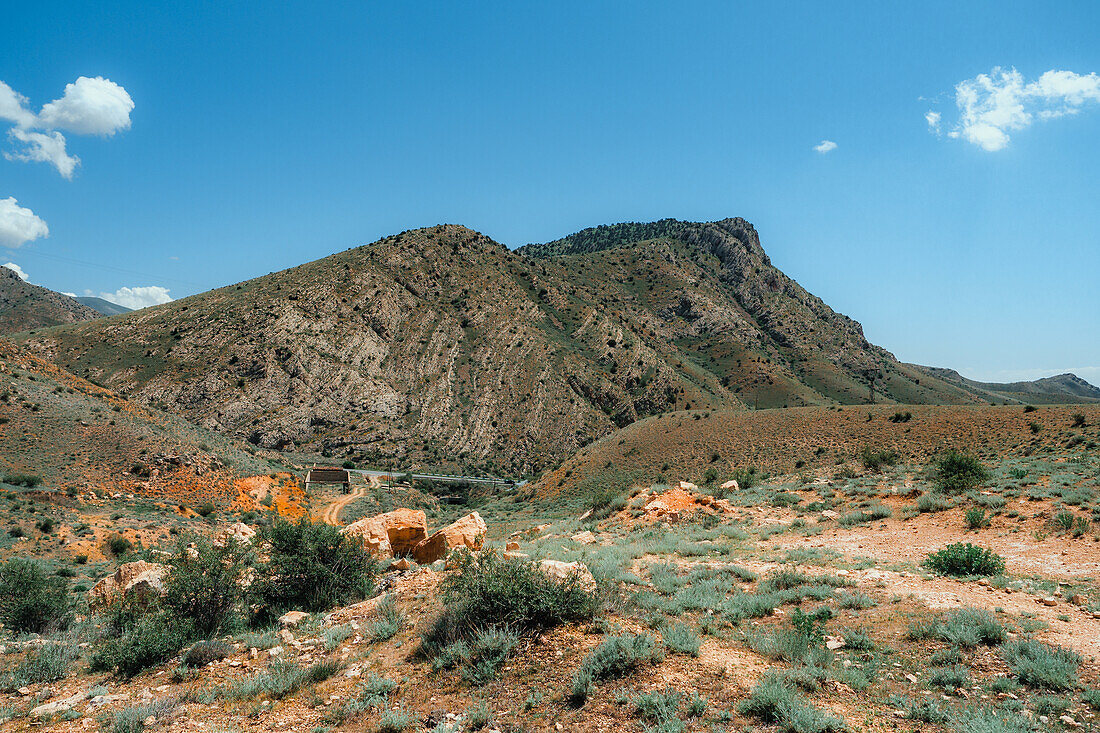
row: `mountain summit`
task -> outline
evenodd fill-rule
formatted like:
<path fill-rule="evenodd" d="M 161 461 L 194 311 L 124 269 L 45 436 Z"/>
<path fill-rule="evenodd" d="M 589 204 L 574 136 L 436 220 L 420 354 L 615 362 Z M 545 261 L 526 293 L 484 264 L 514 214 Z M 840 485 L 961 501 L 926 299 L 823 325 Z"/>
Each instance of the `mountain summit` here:
<path fill-rule="evenodd" d="M 975 394 L 898 360 L 866 340 L 858 322 L 835 312 L 769 263 L 754 228 L 741 218 L 709 223 L 659 222 L 601 227 L 514 251 L 464 226 L 444 225 L 406 232 L 290 269 L 138 312 L 54 329 L 29 338 L 30 345 L 71 371 L 139 400 L 180 413 L 203 426 L 244 437 L 258 445 L 396 465 L 458 462 L 485 470 L 536 472 L 598 438 L 643 416 L 679 409 L 742 408 L 869 402 L 947 403 L 979 401 Z"/>

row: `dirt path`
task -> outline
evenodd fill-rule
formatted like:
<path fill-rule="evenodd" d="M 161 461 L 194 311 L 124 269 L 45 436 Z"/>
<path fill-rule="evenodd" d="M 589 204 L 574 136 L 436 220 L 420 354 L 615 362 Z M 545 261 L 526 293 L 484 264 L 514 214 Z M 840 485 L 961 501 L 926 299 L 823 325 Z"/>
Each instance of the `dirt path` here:
<path fill-rule="evenodd" d="M 379 480 L 375 477 L 371 476 L 367 476 L 367 483 L 355 485 L 349 494 L 342 495 L 326 506 L 320 514 L 320 520 L 326 523 L 335 525 L 339 525 L 339 514 L 344 508 L 357 499 L 367 495 L 368 488 L 372 488 L 380 485 Z"/>

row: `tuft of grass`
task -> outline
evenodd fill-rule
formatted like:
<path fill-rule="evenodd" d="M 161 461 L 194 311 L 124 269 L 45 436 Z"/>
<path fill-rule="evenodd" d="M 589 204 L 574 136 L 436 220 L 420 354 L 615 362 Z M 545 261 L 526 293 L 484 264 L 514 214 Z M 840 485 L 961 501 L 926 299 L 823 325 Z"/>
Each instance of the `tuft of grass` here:
<path fill-rule="evenodd" d="M 125 708 L 117 712 L 113 718 L 108 718 L 105 727 L 111 733 L 140 733 L 146 729 L 145 721 L 152 718 L 156 725 L 164 724 L 178 705 L 178 701 L 172 698 L 164 698 L 146 704 Z"/>
<path fill-rule="evenodd" d="M 688 625 L 678 623 L 669 626 L 662 630 L 662 638 L 667 648 L 674 653 L 683 654 L 694 657 L 698 655 L 702 642 L 700 638 Z"/>
<path fill-rule="evenodd" d="M 658 663 L 663 656 L 652 637 L 644 634 L 607 637 L 591 652 L 585 657 L 575 675 L 569 701 L 578 708 L 586 701 L 593 683 L 600 680 L 620 678 L 645 665 Z"/>
<path fill-rule="evenodd" d="M 846 730 L 844 723 L 838 718 L 824 713 L 815 707 L 774 674 L 769 674 L 754 687 L 747 698 L 737 708 L 742 715 L 754 718 L 766 724 L 773 724 L 786 733 L 833 733 Z"/>
<path fill-rule="evenodd" d="M 508 629 L 496 629 L 491 628 L 478 631 L 473 637 L 463 658 L 462 678 L 471 684 L 482 685 L 497 678 L 503 665 L 520 639 L 518 633 Z"/>
<path fill-rule="evenodd" d="M 1012 668 L 1015 675 L 1020 682 L 1030 687 L 1058 691 L 1070 690 L 1078 685 L 1077 671 L 1081 663 L 1081 657 L 1071 650 L 1032 639 L 1020 639 L 1007 642 L 1001 646 L 1003 656 Z"/>
<path fill-rule="evenodd" d="M 366 628 L 366 636 L 373 642 L 387 641 L 397 635 L 405 625 L 405 616 L 397 607 L 395 597 L 391 594 L 384 597 L 379 603 L 375 610 L 374 619 Z"/>

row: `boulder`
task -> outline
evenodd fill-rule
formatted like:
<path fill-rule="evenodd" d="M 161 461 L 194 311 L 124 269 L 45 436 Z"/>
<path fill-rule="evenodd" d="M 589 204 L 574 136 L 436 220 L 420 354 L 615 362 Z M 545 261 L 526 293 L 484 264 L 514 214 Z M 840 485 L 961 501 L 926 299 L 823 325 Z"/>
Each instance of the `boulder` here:
<path fill-rule="evenodd" d="M 231 541 L 243 546 L 250 546 L 255 538 L 257 534 L 256 530 L 241 522 L 237 522 L 224 528 L 217 533 L 214 540 L 214 544 L 219 547 L 224 547 Z"/>
<path fill-rule="evenodd" d="M 437 531 L 416 545 L 412 552 L 413 557 L 419 564 L 429 564 L 446 557 L 453 549 L 462 548 L 478 551 L 483 545 L 488 526 L 476 511 Z"/>
<path fill-rule="evenodd" d="M 731 490 L 735 491 L 739 490 L 739 483 L 735 480 L 729 480 L 721 484 L 721 488 L 725 490 Z"/>
<path fill-rule="evenodd" d="M 542 559 L 539 564 L 539 570 L 552 579 L 563 581 L 575 575 L 578 580 L 580 587 L 588 591 L 594 591 L 596 587 L 595 579 L 585 564 L 578 561 L 568 563 L 561 561 L 549 559 Z"/>
<path fill-rule="evenodd" d="M 520 548 L 520 543 L 513 541 L 511 541 L 506 544 L 506 551 L 518 551 Z"/>
<path fill-rule="evenodd" d="M 377 516 L 361 519 L 344 528 L 341 532 L 360 538 L 371 553 L 379 557 L 403 556 L 411 553 L 416 546 L 427 538 L 427 523 L 424 511 L 401 508 Z"/>
<path fill-rule="evenodd" d="M 164 581 L 169 569 L 164 565 L 140 560 L 135 562 L 125 563 L 119 566 L 113 575 L 99 581 L 87 593 L 89 607 L 94 610 L 103 608 L 123 599 L 146 603 L 165 594 Z"/>
<path fill-rule="evenodd" d="M 378 521 L 376 517 L 368 517 L 356 521 L 342 529 L 341 533 L 357 539 L 361 542 L 366 550 L 376 557 L 381 558 L 388 558 L 393 556 L 392 547 L 389 542 L 388 533 L 384 524 Z"/>
<path fill-rule="evenodd" d="M 309 617 L 309 614 L 301 611 L 289 611 L 278 619 L 278 625 L 282 628 L 286 629 L 291 628 L 295 628 L 305 619 Z"/>
<path fill-rule="evenodd" d="M 593 544 L 597 541 L 594 535 L 591 531 L 583 531 L 572 536 L 571 540 L 579 544 Z"/>

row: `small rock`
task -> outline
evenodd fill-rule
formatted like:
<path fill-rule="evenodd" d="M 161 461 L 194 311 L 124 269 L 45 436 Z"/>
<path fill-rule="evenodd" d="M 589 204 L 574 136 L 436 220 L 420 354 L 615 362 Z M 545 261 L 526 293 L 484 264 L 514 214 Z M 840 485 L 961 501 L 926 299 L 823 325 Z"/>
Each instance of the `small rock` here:
<path fill-rule="evenodd" d="M 1048 596 L 1040 599 L 1040 601 L 1043 605 L 1052 607 L 1057 605 L 1057 599 L 1052 596 Z"/>
<path fill-rule="evenodd" d="M 506 551 L 518 551 L 520 548 L 519 542 L 511 541 L 506 544 Z"/>
<path fill-rule="evenodd" d="M 1059 719 L 1062 723 L 1068 727 L 1072 727 L 1074 728 L 1081 727 L 1081 723 L 1077 721 L 1071 716 L 1067 714 L 1064 714 L 1059 717 Z"/>

